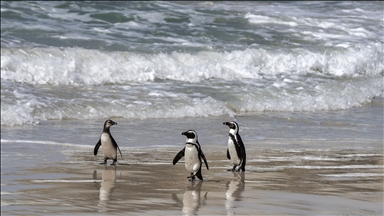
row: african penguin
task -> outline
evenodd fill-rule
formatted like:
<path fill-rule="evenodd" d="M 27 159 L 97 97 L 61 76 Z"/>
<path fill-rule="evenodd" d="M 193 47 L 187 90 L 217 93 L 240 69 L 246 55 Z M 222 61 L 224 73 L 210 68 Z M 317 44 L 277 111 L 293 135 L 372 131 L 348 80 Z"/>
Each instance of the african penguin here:
<path fill-rule="evenodd" d="M 173 160 L 173 165 L 175 165 L 179 160 L 185 156 L 185 166 L 187 170 L 192 174 L 186 178 L 193 182 L 195 181 L 195 176 L 197 176 L 200 180 L 204 180 L 201 173 L 202 161 L 201 159 L 203 159 L 206 166 L 207 170 L 209 170 L 208 164 L 206 160 L 205 156 L 201 149 L 201 147 L 198 141 L 198 137 L 196 132 L 193 130 L 189 130 L 187 131 L 182 133 L 183 136 L 184 134 L 187 138 L 185 146 L 175 157 Z"/>
<path fill-rule="evenodd" d="M 237 171 L 235 172 L 241 171 L 239 170 L 245 171 L 246 158 L 246 154 L 244 145 L 239 133 L 239 128 L 238 124 L 234 121 L 230 121 L 232 122 L 225 122 L 222 124 L 229 126 L 230 130 L 229 131 L 228 145 L 227 152 L 227 158 L 234 164 L 233 168 L 228 170 L 229 171 Z"/>
<path fill-rule="evenodd" d="M 100 146 L 102 147 L 102 151 L 104 155 L 104 162 L 99 164 L 105 164 L 107 163 L 107 159 L 112 159 L 113 161 L 114 162 L 110 165 L 116 165 L 117 159 L 117 148 L 119 151 L 122 158 L 122 155 L 118 145 L 112 136 L 110 132 L 110 127 L 113 125 L 117 124 L 117 123 L 109 119 L 105 121 L 103 131 L 99 140 L 94 149 L 94 155 L 96 156 L 98 152 L 98 150 Z"/>

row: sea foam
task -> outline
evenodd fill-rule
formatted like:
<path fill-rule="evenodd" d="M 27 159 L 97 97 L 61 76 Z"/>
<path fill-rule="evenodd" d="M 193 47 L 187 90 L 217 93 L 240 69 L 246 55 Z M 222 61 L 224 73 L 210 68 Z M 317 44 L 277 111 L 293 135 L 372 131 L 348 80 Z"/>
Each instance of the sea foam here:
<path fill-rule="evenodd" d="M 226 80 L 236 80 L 252 78 L 257 79 L 267 76 L 284 74 L 289 76 L 296 75 L 329 75 L 338 77 L 345 76 L 353 76 L 377 75 L 383 72 L 383 67 L 381 45 L 377 43 L 362 47 L 344 48 L 336 49 L 319 53 L 303 49 L 298 49 L 282 51 L 270 51 L 263 49 L 246 49 L 241 51 L 221 52 L 207 51 L 190 54 L 179 52 L 152 54 L 144 54 L 128 52 L 106 52 L 98 50 L 89 50 L 81 48 L 25 48 L 21 49 L 5 48 L 1 50 L 1 74 L 2 80 L 32 84 L 74 85 L 78 84 L 93 85 L 108 83 L 122 84 L 123 83 L 152 81 L 156 79 L 195 82 L 215 78 Z"/>
<path fill-rule="evenodd" d="M 340 47 L 320 53 L 304 49 L 283 50 L 249 49 L 223 52 L 207 51 L 193 53 L 177 52 L 150 54 L 117 51 L 111 52 L 78 48 L 5 48 L 1 50 L 2 115 L 0 124 L 7 125 L 37 124 L 42 120 L 83 119 L 92 119 L 107 118 L 111 116 L 126 118 L 174 118 L 216 116 L 227 115 L 232 116 L 246 112 L 277 111 L 310 111 L 346 109 L 370 103 L 374 97 L 381 96 L 383 91 L 383 67 L 381 45 L 379 43 L 346 48 Z"/>

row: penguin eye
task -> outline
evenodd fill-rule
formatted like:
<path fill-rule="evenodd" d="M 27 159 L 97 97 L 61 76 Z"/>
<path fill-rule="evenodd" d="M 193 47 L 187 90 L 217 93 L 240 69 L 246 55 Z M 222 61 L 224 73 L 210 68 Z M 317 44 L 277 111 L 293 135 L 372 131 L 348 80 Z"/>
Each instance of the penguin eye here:
<path fill-rule="evenodd" d="M 110 126 L 113 125 L 113 121 L 111 120 L 107 120 L 106 125 Z"/>

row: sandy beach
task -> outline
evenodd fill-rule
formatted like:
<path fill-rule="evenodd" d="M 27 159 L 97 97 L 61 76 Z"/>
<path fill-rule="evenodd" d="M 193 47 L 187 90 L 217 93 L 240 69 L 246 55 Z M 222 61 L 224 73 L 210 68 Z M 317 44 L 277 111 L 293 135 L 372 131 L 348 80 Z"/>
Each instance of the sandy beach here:
<path fill-rule="evenodd" d="M 288 149 L 258 146 L 279 146 L 280 141 L 259 140 L 247 145 L 249 158 L 246 173 L 233 173 L 225 170 L 231 166 L 225 156 L 223 146 L 208 143 L 202 147 L 208 160 L 210 170 L 203 169 L 204 181 L 187 182 L 187 174 L 182 160 L 173 167 L 171 161 L 181 147 L 122 148 L 123 158 L 118 160 L 118 166 L 100 165 L 102 157 L 92 155 L 93 146 L 87 146 L 74 150 L 72 145 L 54 146 L 55 151 L 48 151 L 55 155 L 45 156 L 46 152 L 33 152 L 29 159 L 35 162 L 36 166 L 8 169 L 11 165 L 2 158 L 2 190 L 1 211 L 2 215 L 124 215 L 338 215 L 342 214 L 355 215 L 383 215 L 383 153 L 371 150 L 335 149 L 331 150 L 327 147 L 322 151 L 305 148 Z M 317 146 L 346 146 L 342 141 L 308 141 L 295 142 L 291 145 L 304 146 L 311 142 Z M 28 147 L 19 143 L 6 142 L 2 143 L 2 155 Z M 374 141 L 364 145 L 371 146 L 379 145 Z M 347 141 L 351 143 L 362 144 L 357 141 Z"/>

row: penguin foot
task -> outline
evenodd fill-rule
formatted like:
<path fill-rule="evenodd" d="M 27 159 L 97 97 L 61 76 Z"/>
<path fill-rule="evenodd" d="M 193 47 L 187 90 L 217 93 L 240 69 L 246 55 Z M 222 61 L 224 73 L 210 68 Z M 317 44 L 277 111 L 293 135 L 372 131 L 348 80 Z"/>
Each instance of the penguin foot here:
<path fill-rule="evenodd" d="M 106 164 L 107 162 L 105 159 L 104 162 L 98 164 Z"/>
<path fill-rule="evenodd" d="M 236 165 L 231 169 L 226 170 L 228 171 L 237 172 L 239 170 L 236 169 Z"/>
<path fill-rule="evenodd" d="M 194 182 L 195 180 L 195 176 L 192 175 L 187 177 L 189 180 L 188 181 Z"/>
<path fill-rule="evenodd" d="M 241 169 L 240 168 L 236 169 L 237 165 L 234 165 L 232 169 L 228 169 L 228 171 L 237 172 Z"/>
<path fill-rule="evenodd" d="M 109 165 L 114 166 L 116 166 L 116 162 L 118 161 L 114 160 L 112 164 Z"/>

